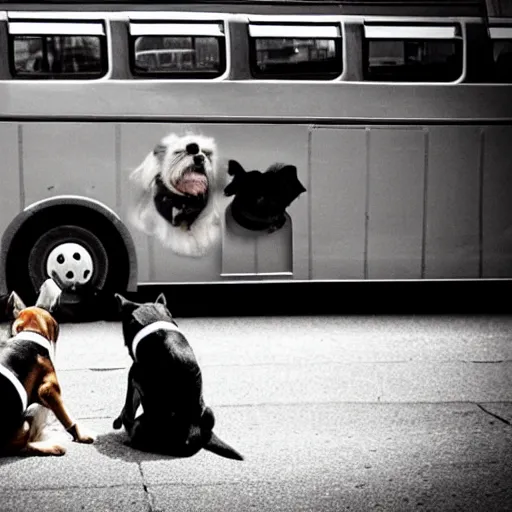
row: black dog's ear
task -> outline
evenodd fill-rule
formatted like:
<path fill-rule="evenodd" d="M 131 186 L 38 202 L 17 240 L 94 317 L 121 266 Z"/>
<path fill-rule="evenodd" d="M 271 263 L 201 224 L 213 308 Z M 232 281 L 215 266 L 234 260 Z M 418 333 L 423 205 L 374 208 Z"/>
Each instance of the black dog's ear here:
<path fill-rule="evenodd" d="M 139 306 L 138 304 L 131 301 L 127 299 L 119 293 L 115 293 L 114 295 L 118 303 L 120 312 L 121 311 L 132 311 Z"/>
<path fill-rule="evenodd" d="M 224 195 L 229 197 L 235 194 L 239 191 L 240 187 L 241 179 L 245 176 L 246 172 L 243 168 L 237 161 L 233 160 L 229 160 L 228 167 L 228 174 L 234 177 L 232 180 L 224 189 Z"/>
<path fill-rule="evenodd" d="M 167 306 L 167 302 L 164 293 L 160 293 L 155 301 L 155 304 L 157 304 L 159 303 L 165 306 Z"/>
<path fill-rule="evenodd" d="M 7 308 L 14 318 L 16 319 L 19 315 L 22 310 L 26 308 L 26 306 L 22 300 L 16 292 L 12 291 L 8 299 L 7 304 Z"/>
<path fill-rule="evenodd" d="M 280 196 L 287 205 L 291 204 L 298 196 L 306 191 L 306 189 L 299 180 L 297 174 L 297 168 L 292 165 L 287 165 L 275 171 L 278 182 L 279 192 Z"/>

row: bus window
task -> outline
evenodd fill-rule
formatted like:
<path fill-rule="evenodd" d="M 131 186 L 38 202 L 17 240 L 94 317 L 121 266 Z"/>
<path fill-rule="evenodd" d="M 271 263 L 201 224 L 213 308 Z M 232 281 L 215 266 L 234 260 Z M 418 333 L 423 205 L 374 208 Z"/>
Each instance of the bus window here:
<path fill-rule="evenodd" d="M 342 51 L 342 41 L 339 26 L 333 25 L 286 25 L 250 24 L 249 28 L 252 75 L 256 78 L 279 79 L 304 79 L 327 80 L 340 76 L 343 70 Z"/>
<path fill-rule="evenodd" d="M 401 26 L 365 25 L 364 58 L 364 79 L 371 81 L 409 82 L 452 82 L 461 78 L 463 71 L 463 43 L 457 26 Z"/>
<path fill-rule="evenodd" d="M 10 22 L 9 27 L 10 53 L 10 66 L 12 76 L 17 79 L 77 79 L 98 78 L 106 74 L 108 68 L 106 54 L 105 32 L 102 24 L 97 22 L 92 23 L 30 22 Z"/>
<path fill-rule="evenodd" d="M 135 76 L 153 77 L 192 78 L 213 78 L 221 76 L 226 70 L 225 38 L 222 23 L 130 23 L 130 30 L 132 41 L 131 46 L 132 60 L 131 58 L 132 71 Z"/>
<path fill-rule="evenodd" d="M 512 27 L 508 26 L 509 27 L 490 27 L 490 33 L 493 45 L 493 52 L 494 74 L 493 81 L 500 83 L 512 83 Z"/>

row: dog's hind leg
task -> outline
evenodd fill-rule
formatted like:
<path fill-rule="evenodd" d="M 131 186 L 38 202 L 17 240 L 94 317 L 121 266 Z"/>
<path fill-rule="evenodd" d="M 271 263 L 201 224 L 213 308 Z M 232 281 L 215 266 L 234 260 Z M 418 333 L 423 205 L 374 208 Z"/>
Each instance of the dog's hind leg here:
<path fill-rule="evenodd" d="M 155 439 L 155 434 L 154 430 L 148 427 L 144 414 L 141 414 L 132 424 L 131 428 L 128 432 L 131 441 L 127 444 L 132 448 L 144 451 L 156 451 L 158 440 L 158 435 Z"/>
<path fill-rule="evenodd" d="M 49 420 L 49 416 L 50 410 L 42 405 L 34 403 L 30 405 L 25 413 L 25 421 L 27 421 L 30 427 L 29 438 L 29 442 L 33 442 L 41 440 L 43 433 L 44 429 L 48 424 Z"/>
<path fill-rule="evenodd" d="M 2 454 L 12 456 L 12 455 L 29 456 L 41 456 L 54 455 L 56 456 L 63 455 L 67 452 L 65 448 L 51 441 L 42 441 L 30 442 L 31 429 L 32 431 L 29 421 L 24 421 L 22 425 L 8 445 L 2 450 Z"/>
<path fill-rule="evenodd" d="M 64 455 L 66 451 L 65 447 L 55 443 L 49 440 L 45 441 L 41 441 L 33 442 L 28 443 L 26 447 L 20 452 L 20 455 L 25 455 L 30 456 L 34 455 L 47 456 L 49 455 L 54 456 L 59 456 Z"/>

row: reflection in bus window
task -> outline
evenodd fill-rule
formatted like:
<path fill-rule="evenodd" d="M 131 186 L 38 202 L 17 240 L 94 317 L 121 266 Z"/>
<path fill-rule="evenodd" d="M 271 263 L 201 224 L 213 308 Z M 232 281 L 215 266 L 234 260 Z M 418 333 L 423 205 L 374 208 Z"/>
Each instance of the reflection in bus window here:
<path fill-rule="evenodd" d="M 106 72 L 106 67 L 102 61 L 101 54 L 101 45 L 100 38 L 96 36 L 36 36 L 14 35 L 13 40 L 14 66 L 12 71 L 16 78 L 72 78 L 99 77 Z"/>
<path fill-rule="evenodd" d="M 494 78 L 496 82 L 507 83 L 512 83 L 512 40 L 495 40 L 493 46 L 493 53 L 495 76 Z"/>
<path fill-rule="evenodd" d="M 365 79 L 373 81 L 450 82 L 461 78 L 463 68 L 462 53 L 462 41 L 453 39 L 449 40 L 376 40 L 367 40 L 365 74 Z"/>
<path fill-rule="evenodd" d="M 342 65 L 340 40 L 330 39 L 271 38 L 253 38 L 253 49 L 252 70 L 255 77 L 262 78 L 267 77 L 272 78 L 299 79 L 304 78 L 331 79 L 342 74 Z"/>
<path fill-rule="evenodd" d="M 136 38 L 134 48 L 135 54 L 133 74 L 140 75 L 188 75 L 212 77 L 220 76 L 224 71 L 225 67 L 221 53 L 219 39 L 215 37 L 203 36 L 141 36 Z"/>

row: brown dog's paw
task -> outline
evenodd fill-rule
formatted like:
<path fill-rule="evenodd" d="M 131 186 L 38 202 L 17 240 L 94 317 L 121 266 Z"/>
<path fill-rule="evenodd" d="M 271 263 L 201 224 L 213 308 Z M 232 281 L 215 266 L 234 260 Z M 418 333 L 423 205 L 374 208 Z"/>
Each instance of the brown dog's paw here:
<path fill-rule="evenodd" d="M 52 445 L 54 446 L 49 447 L 49 455 L 57 456 L 61 456 L 65 455 L 67 451 L 65 447 L 57 444 Z"/>
<path fill-rule="evenodd" d="M 115 419 L 113 423 L 113 427 L 116 431 L 117 430 L 121 429 L 122 425 L 122 419 L 123 418 L 119 417 Z"/>
<path fill-rule="evenodd" d="M 56 444 L 50 441 L 39 441 L 35 442 L 30 442 L 26 447 L 23 454 L 29 455 L 52 456 L 62 456 L 66 453 L 66 449 L 63 445 Z"/>
<path fill-rule="evenodd" d="M 77 442 L 85 444 L 90 444 L 94 442 L 94 436 L 80 434 L 76 441 Z"/>
<path fill-rule="evenodd" d="M 67 430 L 73 436 L 73 440 L 76 442 L 86 444 L 90 444 L 94 442 L 94 436 L 93 436 L 89 434 L 82 433 L 81 429 L 75 424 Z"/>

